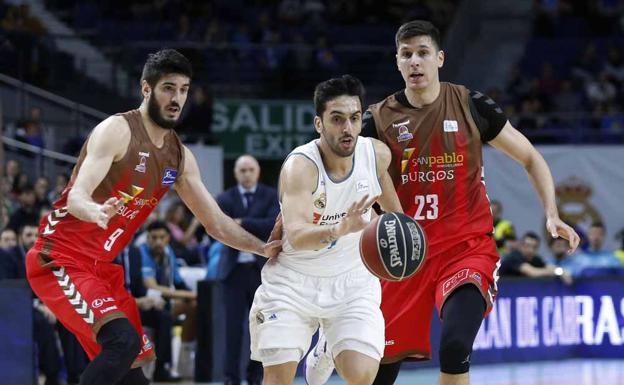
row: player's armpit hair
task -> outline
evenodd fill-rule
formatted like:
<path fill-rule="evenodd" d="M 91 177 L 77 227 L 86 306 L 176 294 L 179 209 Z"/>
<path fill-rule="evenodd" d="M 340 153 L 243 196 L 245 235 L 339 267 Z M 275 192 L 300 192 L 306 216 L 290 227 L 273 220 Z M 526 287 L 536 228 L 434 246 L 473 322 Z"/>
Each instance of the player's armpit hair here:
<path fill-rule="evenodd" d="M 481 134 L 481 140 L 485 143 L 495 138 L 501 131 L 508 120 L 502 108 L 493 100 L 488 96 L 478 91 L 470 91 L 470 96 L 469 101 L 471 114 Z"/>

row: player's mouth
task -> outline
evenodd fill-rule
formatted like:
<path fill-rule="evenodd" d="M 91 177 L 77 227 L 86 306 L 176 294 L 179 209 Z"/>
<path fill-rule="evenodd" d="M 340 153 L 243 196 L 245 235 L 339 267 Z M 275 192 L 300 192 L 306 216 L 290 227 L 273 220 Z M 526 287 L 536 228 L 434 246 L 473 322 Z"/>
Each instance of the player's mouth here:
<path fill-rule="evenodd" d="M 417 82 L 423 79 L 424 79 L 424 74 L 420 72 L 411 72 L 409 76 L 410 81 L 415 82 Z"/>
<path fill-rule="evenodd" d="M 175 114 L 179 112 L 180 110 L 181 109 L 177 106 L 168 106 L 166 109 L 166 111 L 172 114 Z"/>
<path fill-rule="evenodd" d="M 340 143 L 341 147 L 348 149 L 352 146 L 354 142 L 354 138 L 349 136 L 350 137 L 345 137 L 341 138 Z"/>

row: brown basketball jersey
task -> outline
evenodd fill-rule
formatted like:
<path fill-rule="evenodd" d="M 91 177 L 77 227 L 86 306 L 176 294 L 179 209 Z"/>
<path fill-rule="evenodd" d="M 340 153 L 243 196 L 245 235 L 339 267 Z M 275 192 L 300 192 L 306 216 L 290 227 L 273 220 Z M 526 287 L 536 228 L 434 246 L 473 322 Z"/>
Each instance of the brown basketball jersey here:
<path fill-rule="evenodd" d="M 43 242 L 44 250 L 59 250 L 73 255 L 108 261 L 113 260 L 132 238 L 135 232 L 174 183 L 177 176 L 183 172 L 184 160 L 184 148 L 175 131 L 171 130 L 165 137 L 163 146 L 159 148 L 154 145 L 148 135 L 138 109 L 119 114 L 127 120 L 131 133 L 131 139 L 124 157 L 117 161 L 113 162 L 106 176 L 92 194 L 93 201 L 101 204 L 111 197 L 118 197 L 125 203 L 110 220 L 107 229 L 102 229 L 94 223 L 82 221 L 67 212 L 67 198 L 87 154 L 87 140 L 83 146 L 69 182 L 58 201 L 54 202 L 54 210 L 40 223 L 38 242 Z"/>
<path fill-rule="evenodd" d="M 392 163 L 389 170 L 405 213 L 414 217 L 423 227 L 427 235 L 432 256 L 457 243 L 475 236 L 492 232 L 493 224 L 483 177 L 482 150 L 481 134 L 471 115 L 468 90 L 464 86 L 441 82 L 440 94 L 434 102 L 421 108 L 411 108 L 398 101 L 395 94 L 369 107 L 376 127 L 378 137 L 390 147 L 392 154 Z"/>

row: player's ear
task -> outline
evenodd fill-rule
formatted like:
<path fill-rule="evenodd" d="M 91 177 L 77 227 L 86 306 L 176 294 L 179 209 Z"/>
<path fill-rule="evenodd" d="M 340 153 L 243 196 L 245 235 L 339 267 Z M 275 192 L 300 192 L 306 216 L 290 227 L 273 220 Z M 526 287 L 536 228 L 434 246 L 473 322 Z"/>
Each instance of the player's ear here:
<path fill-rule="evenodd" d="M 438 64 L 438 68 L 440 68 L 443 66 L 445 58 L 445 54 L 443 50 L 439 50 L 437 54 Z"/>
<path fill-rule="evenodd" d="M 147 81 L 146 80 L 142 80 L 141 83 L 142 94 L 145 99 L 147 99 L 149 96 L 151 92 L 151 88 Z"/>
<path fill-rule="evenodd" d="M 314 126 L 317 133 L 321 134 L 323 129 L 322 122 L 321 118 L 319 116 L 315 116 L 314 119 Z"/>

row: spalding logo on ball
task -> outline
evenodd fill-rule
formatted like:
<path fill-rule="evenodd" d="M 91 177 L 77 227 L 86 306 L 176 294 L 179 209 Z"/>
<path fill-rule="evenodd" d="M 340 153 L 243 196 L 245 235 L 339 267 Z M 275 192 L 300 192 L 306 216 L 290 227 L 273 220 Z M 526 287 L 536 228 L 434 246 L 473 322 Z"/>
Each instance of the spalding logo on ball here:
<path fill-rule="evenodd" d="M 417 272 L 424 264 L 426 253 L 426 242 L 425 235 L 420 225 L 412 218 L 402 213 L 386 213 L 370 222 L 361 234 L 360 243 L 360 251 L 363 262 L 369 271 L 379 278 L 391 281 L 400 281 L 408 278 Z"/>

